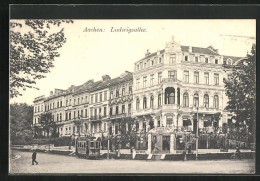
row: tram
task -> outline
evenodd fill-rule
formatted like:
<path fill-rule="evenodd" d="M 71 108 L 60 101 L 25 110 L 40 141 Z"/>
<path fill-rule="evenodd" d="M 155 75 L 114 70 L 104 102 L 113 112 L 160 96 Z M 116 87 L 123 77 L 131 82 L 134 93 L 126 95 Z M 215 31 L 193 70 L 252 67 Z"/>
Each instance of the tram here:
<path fill-rule="evenodd" d="M 82 138 L 78 138 L 76 141 L 76 154 L 79 158 L 83 158 L 94 159 L 100 158 L 100 156 L 101 142 L 99 141 L 94 137 L 88 138 L 84 137 Z"/>

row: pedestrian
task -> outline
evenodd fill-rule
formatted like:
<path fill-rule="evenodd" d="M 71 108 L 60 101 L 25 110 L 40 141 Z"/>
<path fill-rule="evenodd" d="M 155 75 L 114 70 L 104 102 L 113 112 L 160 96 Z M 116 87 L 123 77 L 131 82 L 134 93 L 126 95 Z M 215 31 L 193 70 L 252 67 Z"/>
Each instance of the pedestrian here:
<path fill-rule="evenodd" d="M 241 160 L 241 154 L 238 144 L 236 147 L 236 153 L 235 153 L 237 157 L 237 158 Z"/>
<path fill-rule="evenodd" d="M 32 156 L 32 164 L 33 166 L 35 162 L 36 164 L 37 165 L 38 165 L 38 161 L 37 163 L 36 158 L 37 155 L 36 150 L 34 150 Z"/>

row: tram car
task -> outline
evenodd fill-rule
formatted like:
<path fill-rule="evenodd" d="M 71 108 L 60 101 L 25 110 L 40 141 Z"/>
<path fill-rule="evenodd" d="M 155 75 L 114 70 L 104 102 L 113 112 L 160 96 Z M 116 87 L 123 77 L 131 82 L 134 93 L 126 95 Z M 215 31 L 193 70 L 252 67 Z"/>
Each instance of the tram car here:
<path fill-rule="evenodd" d="M 101 142 L 99 141 L 94 137 L 88 138 L 84 137 L 82 138 L 78 138 L 76 141 L 76 155 L 80 158 L 95 159 L 100 158 L 100 156 Z"/>

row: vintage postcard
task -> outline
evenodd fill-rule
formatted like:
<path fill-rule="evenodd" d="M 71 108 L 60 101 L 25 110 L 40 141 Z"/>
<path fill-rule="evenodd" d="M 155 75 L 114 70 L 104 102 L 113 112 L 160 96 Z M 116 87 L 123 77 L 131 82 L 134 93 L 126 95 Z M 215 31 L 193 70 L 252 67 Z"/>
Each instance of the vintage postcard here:
<path fill-rule="evenodd" d="M 255 174 L 256 69 L 256 20 L 252 19 L 139 19 L 132 20 L 91 19 L 10 19 L 10 163 L 9 174 L 51 174 L 55 173 L 98 174 L 117 173 L 144 174 Z"/>

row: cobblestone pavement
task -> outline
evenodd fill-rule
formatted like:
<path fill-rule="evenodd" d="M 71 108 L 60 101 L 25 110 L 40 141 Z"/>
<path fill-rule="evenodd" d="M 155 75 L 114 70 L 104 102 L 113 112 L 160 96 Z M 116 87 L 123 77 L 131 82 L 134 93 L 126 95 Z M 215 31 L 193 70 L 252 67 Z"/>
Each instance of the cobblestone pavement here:
<path fill-rule="evenodd" d="M 94 160 L 80 159 L 74 156 L 66 156 L 43 153 L 38 153 L 36 159 L 39 163 L 39 165 L 31 165 L 31 152 L 27 152 L 13 151 L 13 155 L 17 155 L 22 156 L 16 159 L 11 159 L 10 172 L 12 174 L 25 174 L 46 173 L 50 174 L 61 173 L 85 173 L 89 174 L 94 173 L 149 173 L 157 173 L 184 174 L 182 173 L 199 174 L 201 173 L 206 174 L 218 174 L 216 173 L 225 174 L 234 174 L 243 173 L 247 174 L 254 173 L 255 167 L 255 162 L 253 159 L 247 160 L 221 160 L 215 161 L 211 160 L 203 161 L 156 161 L 134 160 Z"/>

